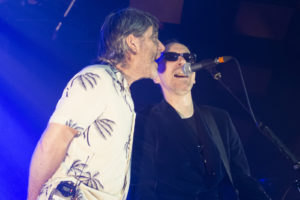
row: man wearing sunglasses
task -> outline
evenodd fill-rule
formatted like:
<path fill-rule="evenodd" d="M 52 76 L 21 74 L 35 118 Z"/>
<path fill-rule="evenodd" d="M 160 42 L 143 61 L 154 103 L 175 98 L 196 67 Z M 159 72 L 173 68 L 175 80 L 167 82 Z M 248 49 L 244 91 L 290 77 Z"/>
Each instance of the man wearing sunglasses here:
<path fill-rule="evenodd" d="M 193 103 L 191 90 L 195 82 L 195 72 L 188 76 L 183 73 L 182 68 L 187 62 L 194 63 L 196 58 L 184 44 L 173 42 L 166 45 L 165 51 L 158 61 L 158 76 L 154 81 L 161 86 L 164 98 L 162 102 L 144 110 L 137 115 L 136 127 L 133 151 L 131 196 L 135 199 L 160 200 L 218 200 L 223 199 L 232 200 L 240 198 L 242 200 L 265 200 L 270 199 L 255 179 L 251 178 L 248 163 L 239 137 L 227 112 L 219 109 L 207 106 L 198 106 Z"/>

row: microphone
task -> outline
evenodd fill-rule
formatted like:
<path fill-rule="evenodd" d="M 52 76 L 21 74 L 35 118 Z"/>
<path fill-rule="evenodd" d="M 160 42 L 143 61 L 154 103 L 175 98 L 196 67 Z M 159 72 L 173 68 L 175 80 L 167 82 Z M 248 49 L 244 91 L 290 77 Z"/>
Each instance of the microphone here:
<path fill-rule="evenodd" d="M 203 60 L 199 62 L 192 65 L 190 65 L 192 64 L 187 62 L 182 68 L 182 70 L 185 75 L 189 75 L 193 72 L 197 71 L 198 70 L 205 69 L 207 70 L 215 67 L 216 65 L 227 62 L 233 58 L 230 56 L 221 56 L 223 57 L 218 57 L 214 59 L 209 59 Z"/>

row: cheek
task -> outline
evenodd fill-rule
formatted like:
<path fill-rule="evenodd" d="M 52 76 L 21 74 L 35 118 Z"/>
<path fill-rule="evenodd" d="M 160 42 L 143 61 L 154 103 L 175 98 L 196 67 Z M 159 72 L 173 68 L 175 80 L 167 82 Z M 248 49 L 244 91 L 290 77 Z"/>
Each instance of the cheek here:
<path fill-rule="evenodd" d="M 166 66 L 164 61 L 159 61 L 158 64 L 159 62 L 158 67 L 158 69 L 157 69 L 160 74 L 164 73 L 166 69 Z"/>
<path fill-rule="evenodd" d="M 160 79 L 161 83 L 163 83 L 165 85 L 170 85 L 168 86 L 172 85 L 172 80 L 166 76 L 164 75 L 159 77 L 161 78 Z"/>

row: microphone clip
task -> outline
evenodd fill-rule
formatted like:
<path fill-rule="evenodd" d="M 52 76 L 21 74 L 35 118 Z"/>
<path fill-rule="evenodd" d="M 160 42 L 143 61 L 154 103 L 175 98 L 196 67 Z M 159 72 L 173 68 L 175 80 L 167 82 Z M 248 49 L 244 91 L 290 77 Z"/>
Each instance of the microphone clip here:
<path fill-rule="evenodd" d="M 207 69 L 212 76 L 215 80 L 220 80 L 222 77 L 221 71 L 220 73 L 216 68 L 217 67 L 212 67 Z"/>

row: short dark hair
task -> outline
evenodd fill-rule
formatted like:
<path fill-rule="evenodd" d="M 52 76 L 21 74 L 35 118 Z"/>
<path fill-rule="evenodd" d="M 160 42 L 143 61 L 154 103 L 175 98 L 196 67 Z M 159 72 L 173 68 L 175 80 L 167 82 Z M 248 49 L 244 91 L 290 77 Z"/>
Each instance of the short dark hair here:
<path fill-rule="evenodd" d="M 136 37 L 140 37 L 147 31 L 149 27 L 153 26 L 153 33 L 158 32 L 159 22 L 157 18 L 149 13 L 133 8 L 127 8 L 114 12 L 107 16 L 102 26 L 100 33 L 100 38 L 98 56 L 98 60 L 108 63 L 114 66 L 124 60 L 126 53 L 129 49 L 126 43 L 126 39 L 128 35 L 132 34 Z"/>
<path fill-rule="evenodd" d="M 191 52 L 191 50 L 190 46 L 182 42 L 175 38 L 171 38 L 173 39 L 170 39 L 165 42 L 164 41 L 165 51 L 166 52 L 169 50 L 170 46 L 171 46 L 176 43 L 186 46 Z"/>
<path fill-rule="evenodd" d="M 170 48 L 173 44 L 180 44 L 185 46 L 190 50 L 189 46 L 186 45 L 179 41 L 178 39 L 174 38 L 172 39 L 170 39 L 165 42 L 164 41 L 165 51 L 163 52 L 168 52 Z M 163 73 L 165 70 L 165 62 L 163 58 L 163 56 L 162 56 L 155 61 L 158 63 L 158 70 L 157 68 L 158 73 Z"/>

